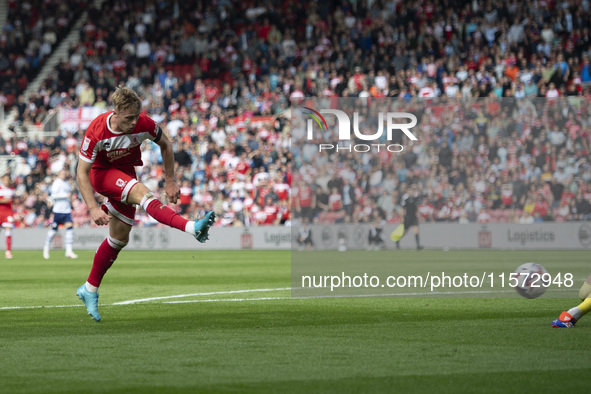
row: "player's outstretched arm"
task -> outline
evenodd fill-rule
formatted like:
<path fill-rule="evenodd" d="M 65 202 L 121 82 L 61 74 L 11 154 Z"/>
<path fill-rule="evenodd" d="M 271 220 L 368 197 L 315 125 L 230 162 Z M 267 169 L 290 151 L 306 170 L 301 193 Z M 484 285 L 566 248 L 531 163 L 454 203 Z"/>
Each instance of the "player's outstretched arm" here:
<path fill-rule="evenodd" d="M 93 189 L 89 179 L 89 175 L 92 164 L 79 159 L 77 171 L 77 184 L 83 198 L 89 210 L 92 220 L 98 225 L 105 225 L 109 223 L 109 217 L 98 205 L 95 198 Z"/>
<path fill-rule="evenodd" d="M 175 181 L 174 170 L 174 154 L 171 142 L 164 132 L 161 137 L 157 144 L 158 144 L 161 150 L 164 165 L 165 175 L 165 191 L 171 203 L 176 203 L 180 196 L 180 189 Z"/>

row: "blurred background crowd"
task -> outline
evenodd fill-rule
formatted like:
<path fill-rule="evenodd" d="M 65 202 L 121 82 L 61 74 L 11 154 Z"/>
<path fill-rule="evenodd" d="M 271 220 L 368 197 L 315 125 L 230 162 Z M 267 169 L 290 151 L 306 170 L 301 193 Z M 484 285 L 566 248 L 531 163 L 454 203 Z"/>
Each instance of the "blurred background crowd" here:
<path fill-rule="evenodd" d="M 400 221 L 400 200 L 413 183 L 417 185 L 420 217 L 426 221 L 484 222 L 495 221 L 528 223 L 552 220 L 588 220 L 591 216 L 589 145 L 591 119 L 588 109 L 591 98 L 590 1 L 381 1 L 272 1 L 103 1 L 99 8 L 80 0 L 8 0 L 9 14 L 0 34 L 0 99 L 6 111 L 18 114 L 10 130 L 23 130 L 25 134 L 7 133 L 0 140 L 0 156 L 22 158 L 12 177 L 17 191 L 15 206 L 20 226 L 43 226 L 49 218 L 47 191 L 53 177 L 64 167 L 73 174 L 84 129 L 59 129 L 57 135 L 32 137 L 25 132 L 40 125 L 57 111 L 82 107 L 110 109 L 112 92 L 119 83 L 134 89 L 142 98 L 145 112 L 158 122 L 174 141 L 178 183 L 183 191 L 178 211 L 190 218 L 203 209 L 215 209 L 221 218 L 218 226 L 284 224 L 303 211 L 316 222 L 366 222 L 378 218 L 392 222 Z M 398 154 L 375 154 L 368 160 L 348 152 L 306 156 L 306 150 L 291 147 L 292 133 L 303 126 L 291 117 L 293 104 L 305 97 L 359 97 L 380 100 L 433 100 L 449 110 L 421 107 L 417 141 Z M 22 93 L 85 10 L 89 16 L 79 29 L 80 39 L 35 92 L 25 98 Z M 143 145 L 143 164 L 138 176 L 155 191 L 163 182 L 161 158 L 155 145 Z M 75 195 L 75 226 L 90 225 L 84 203 Z M 142 211 L 136 216 L 141 225 L 155 225 Z M 43 6 L 57 11 L 42 13 Z"/>

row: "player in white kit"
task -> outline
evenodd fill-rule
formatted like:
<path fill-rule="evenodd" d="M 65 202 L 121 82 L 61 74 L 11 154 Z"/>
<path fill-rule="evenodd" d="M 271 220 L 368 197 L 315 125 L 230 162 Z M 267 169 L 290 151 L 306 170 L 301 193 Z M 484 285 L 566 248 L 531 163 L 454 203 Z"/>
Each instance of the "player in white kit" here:
<path fill-rule="evenodd" d="M 74 238 L 71 200 L 71 186 L 67 179 L 69 175 L 68 171 L 64 169 L 59 172 L 58 176 L 52 184 L 50 195 L 54 202 L 52 211 L 53 213 L 53 221 L 50 229 L 47 234 L 43 252 L 43 258 L 50 259 L 50 253 L 51 243 L 58 230 L 59 226 L 63 225 L 66 231 L 65 238 L 65 256 L 74 259 L 78 257 L 73 251 L 73 242 Z"/>

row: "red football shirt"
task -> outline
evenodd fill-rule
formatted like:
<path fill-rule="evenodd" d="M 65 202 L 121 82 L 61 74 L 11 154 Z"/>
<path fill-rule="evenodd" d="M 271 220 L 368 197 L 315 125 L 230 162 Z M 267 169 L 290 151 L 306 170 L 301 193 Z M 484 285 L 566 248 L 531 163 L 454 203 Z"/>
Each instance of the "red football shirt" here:
<path fill-rule="evenodd" d="M 15 194 L 15 190 L 14 189 L 0 184 L 0 198 L 5 198 L 11 201 L 0 204 L 0 217 L 5 217 L 13 215 L 12 202 L 13 198 Z"/>
<path fill-rule="evenodd" d="M 113 113 L 113 110 L 100 115 L 91 122 L 84 136 L 79 152 L 80 159 L 93 164 L 93 168 L 109 168 L 141 166 L 143 165 L 141 158 L 141 145 L 143 141 L 147 139 L 157 142 L 160 140 L 162 131 L 154 120 L 141 113 L 135 127 L 131 133 L 126 133 L 113 131 L 109 125 L 109 120 Z"/>

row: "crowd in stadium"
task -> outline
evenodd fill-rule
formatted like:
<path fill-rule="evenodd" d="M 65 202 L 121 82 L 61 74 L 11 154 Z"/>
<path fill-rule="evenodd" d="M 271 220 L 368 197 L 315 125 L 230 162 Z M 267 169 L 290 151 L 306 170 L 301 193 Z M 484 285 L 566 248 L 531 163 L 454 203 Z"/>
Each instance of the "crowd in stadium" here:
<path fill-rule="evenodd" d="M 564 99 L 506 99 L 500 100 L 487 98 L 468 100 L 412 100 L 390 111 L 382 108 L 379 112 L 408 112 L 418 115 L 420 127 L 420 140 L 415 142 L 409 140 L 400 132 L 390 141 L 378 140 L 371 150 L 367 141 L 356 140 L 350 144 L 341 143 L 337 151 L 321 133 L 311 140 L 295 138 L 294 152 L 303 159 L 293 192 L 297 196 L 301 189 L 307 197 L 304 204 L 297 201 L 295 206 L 314 203 L 317 209 L 299 211 L 313 221 L 315 217 L 322 223 L 347 222 L 372 222 L 377 219 L 395 223 L 402 221 L 401 199 L 407 193 L 411 193 L 409 185 L 416 185 L 419 200 L 418 213 L 423 221 L 484 222 L 491 221 L 529 223 L 547 220 L 586 220 L 591 218 L 590 196 L 591 167 L 588 157 L 588 141 L 574 112 L 585 113 L 582 98 L 572 101 Z M 365 113 L 361 110 L 359 129 L 374 132 L 379 104 L 371 103 Z M 389 152 L 386 148 L 388 143 L 400 144 L 406 148 L 400 153 Z M 302 121 L 293 131 L 294 137 L 307 132 Z M 319 149 L 321 143 L 332 148 Z"/>
<path fill-rule="evenodd" d="M 215 208 L 222 225 L 285 224 L 308 203 L 310 219 L 323 222 L 363 222 L 373 220 L 374 213 L 391 222 L 400 221 L 400 200 L 412 182 L 419 184 L 423 220 L 468 222 L 507 221 L 525 223 L 546 220 L 588 220 L 591 216 L 591 171 L 589 161 L 590 119 L 587 105 L 591 97 L 591 15 L 588 1 L 358 1 L 270 1 L 257 3 L 228 0 L 212 2 L 134 1 L 105 0 L 101 10 L 90 8 L 88 20 L 81 27 L 79 44 L 71 49 L 69 59 L 60 63 L 28 101 L 19 94 L 76 19 L 81 1 L 53 1 L 62 14 L 43 15 L 37 12 L 40 1 L 11 2 L 12 12 L 0 38 L 4 50 L 0 63 L 2 99 L 8 111 L 12 100 L 18 111 L 18 125 L 25 130 L 57 109 L 90 106 L 108 109 L 112 90 L 121 83 L 139 92 L 146 113 L 159 122 L 174 142 L 182 195 L 178 209 L 186 216 L 196 216 L 201 208 Z M 358 157 L 319 156 L 317 164 L 291 156 L 290 133 L 299 126 L 289 119 L 291 103 L 304 97 L 338 97 L 488 99 L 502 104 L 467 111 L 458 119 L 422 114 L 419 140 L 401 154 L 378 156 L 368 164 Z M 22 156 L 32 172 L 13 177 L 17 188 L 16 210 L 22 226 L 44 225 L 48 216 L 46 193 L 51 179 L 64 166 L 73 170 L 84 129 L 41 140 L 14 137 L 0 139 L 0 154 Z M 144 146 L 142 181 L 156 189 L 164 180 L 159 151 L 149 144 Z M 74 203 L 76 226 L 91 224 L 84 204 L 79 200 Z M 514 110 L 526 98 L 544 100 L 534 112 Z M 136 218 L 144 225 L 155 224 L 143 212 Z M 302 190 L 310 186 L 309 200 L 302 201 Z M 558 97 L 567 97 L 554 108 L 551 103 Z"/>

